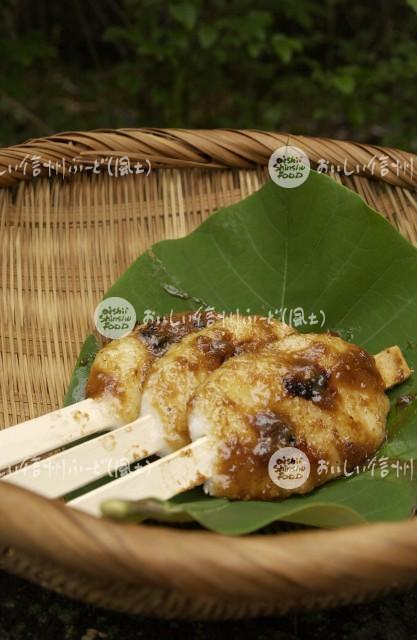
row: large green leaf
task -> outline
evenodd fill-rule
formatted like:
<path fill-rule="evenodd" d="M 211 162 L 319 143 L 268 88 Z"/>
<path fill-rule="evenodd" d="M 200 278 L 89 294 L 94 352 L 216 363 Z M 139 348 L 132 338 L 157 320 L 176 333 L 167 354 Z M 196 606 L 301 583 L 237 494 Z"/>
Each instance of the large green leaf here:
<path fill-rule="evenodd" d="M 372 211 L 355 193 L 312 171 L 307 181 L 296 189 L 282 189 L 271 182 L 246 200 L 214 214 L 194 232 L 184 239 L 160 242 L 138 259 L 113 286 L 107 295 L 127 298 L 134 306 L 140 319 L 148 309 L 161 314 L 197 307 L 203 302 L 219 310 L 264 313 L 277 309 L 286 310 L 302 307 L 307 314 L 325 312 L 325 326 L 321 329 L 307 324 L 298 328 L 305 331 L 333 329 L 374 353 L 394 343 L 402 348 L 411 366 L 417 367 L 417 251 L 377 213 Z M 417 498 L 417 483 L 410 471 L 402 473 L 394 468 L 396 460 L 407 460 L 417 454 L 417 401 L 400 410 L 395 403 L 398 396 L 413 390 L 413 379 L 390 393 L 392 408 L 389 420 L 389 439 L 377 456 L 388 458 L 388 476 L 381 478 L 381 467 L 334 481 L 306 496 L 275 503 L 237 502 L 207 498 L 201 491 L 177 497 L 174 502 L 185 505 L 183 509 L 207 528 L 226 533 L 244 533 L 256 530 L 276 519 L 316 526 L 340 526 L 363 521 L 396 520 L 412 515 Z M 95 347 L 91 342 L 84 350 L 74 387 L 79 393 L 69 392 L 68 402 L 77 400 Z"/>

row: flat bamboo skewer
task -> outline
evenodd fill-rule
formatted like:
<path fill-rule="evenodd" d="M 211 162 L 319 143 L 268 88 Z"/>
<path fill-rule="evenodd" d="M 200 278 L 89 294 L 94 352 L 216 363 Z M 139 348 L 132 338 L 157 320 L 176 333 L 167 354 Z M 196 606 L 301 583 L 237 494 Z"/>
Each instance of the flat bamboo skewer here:
<path fill-rule="evenodd" d="M 148 498 L 167 500 L 182 492 L 189 490 L 202 484 L 211 477 L 213 473 L 214 455 L 211 449 L 209 437 L 205 436 L 175 452 L 155 462 L 137 469 L 128 475 L 96 489 L 69 502 L 69 505 L 92 515 L 99 516 L 101 503 L 109 499 L 118 498 L 126 500 L 138 500 Z M 375 356 L 376 364 L 383 380 L 386 390 L 406 380 L 412 373 L 399 348 L 395 346 L 381 352 Z"/>
<path fill-rule="evenodd" d="M 210 445 L 209 437 L 205 436 L 188 445 L 150 464 L 143 466 L 127 475 L 68 502 L 68 505 L 91 515 L 97 516 L 101 515 L 100 507 L 103 502 L 110 499 L 137 500 L 152 498 L 163 500 L 167 500 L 181 493 L 201 485 L 213 475 L 214 454 Z"/>
<path fill-rule="evenodd" d="M 4 481 L 30 490 L 49 498 L 57 498 L 63 496 L 107 475 L 116 475 L 119 470 L 127 468 L 130 464 L 154 454 L 164 446 L 163 438 L 154 428 L 153 418 L 145 416 L 133 422 L 74 447 L 39 460 L 26 466 L 22 466 L 4 477 Z"/>
<path fill-rule="evenodd" d="M 87 399 L 80 402 L 0 431 L 0 470 L 5 470 L 22 461 L 26 461 L 85 437 L 107 429 L 119 428 L 123 423 L 117 415 L 116 406 L 112 399 Z"/>

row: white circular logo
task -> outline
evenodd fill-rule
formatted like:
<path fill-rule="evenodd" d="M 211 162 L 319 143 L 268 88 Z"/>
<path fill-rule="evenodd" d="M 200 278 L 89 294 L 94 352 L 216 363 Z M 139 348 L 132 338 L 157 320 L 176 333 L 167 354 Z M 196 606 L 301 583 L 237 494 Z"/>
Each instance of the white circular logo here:
<path fill-rule="evenodd" d="M 277 450 L 271 457 L 269 461 L 268 468 L 269 475 L 272 481 L 278 486 L 284 489 L 294 489 L 303 485 L 309 477 L 310 473 L 310 463 L 308 458 L 304 452 L 297 448 L 293 447 L 284 447 Z"/>
<path fill-rule="evenodd" d="M 301 185 L 306 181 L 310 172 L 310 162 L 308 157 L 302 149 L 292 146 L 282 146 L 273 152 L 269 160 L 268 167 L 269 173 L 273 181 L 278 185 L 285 188 L 293 188 Z"/>
<path fill-rule="evenodd" d="M 119 297 L 110 297 L 100 302 L 96 308 L 94 314 L 94 321 L 98 332 L 106 338 L 115 339 L 120 338 L 128 334 L 134 328 L 136 321 L 136 313 L 134 308 L 130 302 L 123 298 Z"/>

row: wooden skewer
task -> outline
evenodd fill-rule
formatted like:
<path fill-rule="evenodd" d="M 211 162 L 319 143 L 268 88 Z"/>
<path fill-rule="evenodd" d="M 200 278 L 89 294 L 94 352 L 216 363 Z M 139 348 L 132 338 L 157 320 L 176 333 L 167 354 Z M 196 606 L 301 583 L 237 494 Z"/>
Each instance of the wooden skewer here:
<path fill-rule="evenodd" d="M 185 447 L 155 462 L 134 471 L 128 475 L 69 502 L 71 506 L 95 516 L 100 515 L 100 506 L 106 499 L 119 498 L 129 500 L 138 500 L 148 498 L 154 498 L 166 500 L 180 493 L 191 489 L 202 484 L 212 476 L 214 459 L 209 442 L 209 438 L 205 436 Z M 386 389 L 406 380 L 412 373 L 399 348 L 395 346 L 383 351 L 377 355 L 375 359 Z"/>
<path fill-rule="evenodd" d="M 148 498 L 156 498 L 165 500 L 202 484 L 212 476 L 214 457 L 207 435 L 175 452 L 148 465 L 143 466 L 127 475 L 77 498 L 69 502 L 69 505 L 92 515 L 99 516 L 101 504 L 106 500 L 112 498 L 122 498 L 128 500 L 138 500 Z"/>
<path fill-rule="evenodd" d="M 55 498 L 60 497 L 104 476 L 114 474 L 119 470 L 127 467 L 136 461 L 147 457 L 159 451 L 165 444 L 162 435 L 154 427 L 154 423 L 152 417 L 146 416 L 124 426 L 84 443 L 17 469 L 2 479 L 7 482 L 33 491 L 48 498 Z"/>
<path fill-rule="evenodd" d="M 87 399 L 78 403 L 0 431 L 0 470 L 5 470 L 22 461 L 27 461 L 37 456 L 58 448 L 82 438 L 107 429 L 117 428 L 123 424 L 117 413 L 117 407 L 113 399 L 103 399 L 99 400 Z"/>
<path fill-rule="evenodd" d="M 392 387 L 403 382 L 410 377 L 413 372 L 409 367 L 402 353 L 401 349 L 397 346 L 393 346 L 382 351 L 375 355 L 376 366 L 383 380 L 385 387 L 387 390 Z"/>

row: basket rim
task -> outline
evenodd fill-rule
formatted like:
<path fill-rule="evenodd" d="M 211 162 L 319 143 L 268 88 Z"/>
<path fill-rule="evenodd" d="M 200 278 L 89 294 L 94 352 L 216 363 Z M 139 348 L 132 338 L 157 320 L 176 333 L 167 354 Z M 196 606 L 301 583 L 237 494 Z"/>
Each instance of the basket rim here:
<path fill-rule="evenodd" d="M 0 482 L 0 520 L 4 523 L 0 531 L 0 545 L 33 554 L 38 558 L 91 578 L 99 576 L 102 581 L 116 581 L 139 587 L 148 584 L 151 588 L 169 589 L 190 596 L 242 601 L 270 605 L 279 602 L 281 607 L 291 608 L 292 603 L 319 597 L 328 599 L 336 592 L 353 595 L 372 593 L 388 588 L 407 586 L 417 581 L 417 518 L 398 523 L 383 523 L 359 525 L 333 530 L 310 530 L 276 534 L 235 537 L 204 531 L 190 531 L 144 525 L 122 524 L 96 518 L 70 508 L 56 500 L 49 500 L 12 485 Z"/>
<path fill-rule="evenodd" d="M 69 131 L 32 139 L 0 149 L 0 187 L 11 187 L 34 176 L 34 171 L 40 171 L 36 175 L 56 177 L 69 174 L 70 167 L 81 167 L 86 173 L 94 162 L 116 163 L 117 159 L 124 156 L 133 161 L 147 161 L 154 167 L 218 169 L 223 168 L 250 168 L 267 165 L 270 154 L 279 147 L 286 145 L 296 145 L 307 154 L 313 167 L 317 168 L 321 160 L 327 161 L 327 171 L 351 176 L 360 176 L 380 180 L 390 185 L 413 189 L 417 183 L 417 179 L 414 175 L 414 165 L 417 173 L 417 155 L 403 150 L 358 142 L 253 129 L 201 129 L 155 128 L 140 128 L 99 129 L 87 131 Z M 37 169 L 29 162 L 36 157 Z"/>

